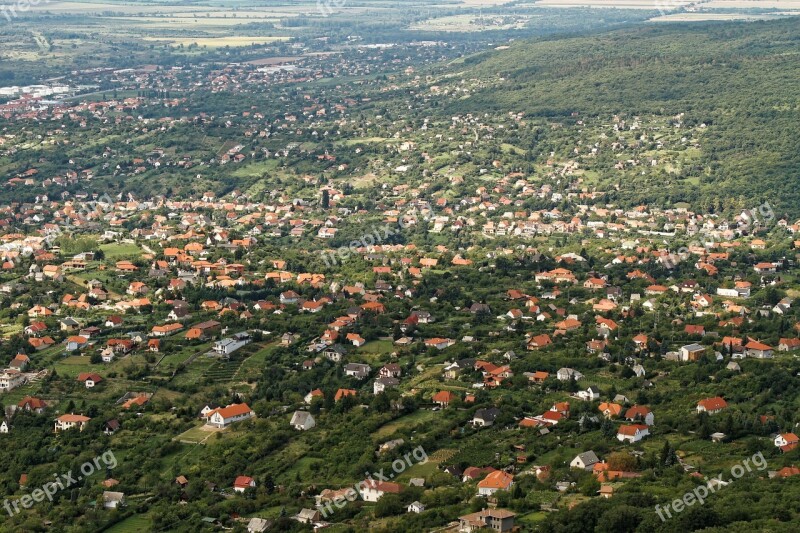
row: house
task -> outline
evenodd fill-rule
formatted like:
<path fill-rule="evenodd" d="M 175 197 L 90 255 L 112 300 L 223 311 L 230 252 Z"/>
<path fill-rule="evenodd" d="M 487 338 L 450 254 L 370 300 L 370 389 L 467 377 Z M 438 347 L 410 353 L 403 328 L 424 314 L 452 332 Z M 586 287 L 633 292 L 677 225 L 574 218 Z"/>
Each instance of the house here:
<path fill-rule="evenodd" d="M 29 324 L 24 330 L 25 334 L 30 336 L 37 337 L 46 332 L 47 326 L 45 322 L 39 321 L 34 321 Z"/>
<path fill-rule="evenodd" d="M 531 382 L 539 384 L 544 383 L 545 380 L 549 378 L 550 374 L 544 371 L 536 371 L 532 373 L 525 373 Z"/>
<path fill-rule="evenodd" d="M 624 419 L 631 421 L 642 421 L 648 426 L 652 426 L 654 423 L 654 416 L 652 412 L 648 407 L 642 406 L 634 405 L 625 412 Z"/>
<path fill-rule="evenodd" d="M 329 346 L 323 350 L 323 355 L 330 360 L 334 362 L 340 362 L 346 353 L 345 349 L 342 345 L 338 344 L 334 344 Z"/>
<path fill-rule="evenodd" d="M 363 346 L 367 341 L 357 333 L 347 333 L 346 340 L 350 342 L 354 346 L 359 347 Z"/>
<path fill-rule="evenodd" d="M 501 533 L 506 533 L 514 530 L 514 525 L 515 513 L 504 509 L 484 509 L 484 510 L 459 517 L 458 533 L 471 533 L 488 529 Z"/>
<path fill-rule="evenodd" d="M 549 411 L 558 413 L 565 417 L 569 418 L 570 412 L 570 406 L 569 402 L 557 402 L 551 407 Z"/>
<path fill-rule="evenodd" d="M 732 360 L 726 365 L 726 369 L 732 371 L 738 372 L 742 371 L 740 366 L 737 362 Z"/>
<path fill-rule="evenodd" d="M 125 502 L 125 498 L 124 493 L 120 492 L 104 491 L 102 494 L 103 505 L 105 509 L 116 509 L 119 507 L 124 506 Z"/>
<path fill-rule="evenodd" d="M 179 331 L 183 329 L 183 325 L 176 322 L 166 324 L 154 326 L 151 330 L 151 335 L 157 337 L 162 337 L 170 335 Z"/>
<path fill-rule="evenodd" d="M 315 398 L 324 399 L 324 394 L 321 389 L 317 388 L 309 392 L 304 398 L 305 403 L 311 404 Z"/>
<path fill-rule="evenodd" d="M 685 333 L 692 336 L 705 336 L 705 330 L 704 326 L 700 325 L 686 325 L 684 329 Z"/>
<path fill-rule="evenodd" d="M 532 336 L 528 341 L 526 346 L 528 350 L 537 350 L 553 343 L 549 335 L 545 334 L 540 335 Z"/>
<path fill-rule="evenodd" d="M 95 373 L 80 373 L 77 378 L 77 381 L 82 382 L 87 389 L 92 388 L 104 380 L 102 377 Z"/>
<path fill-rule="evenodd" d="M 788 452 L 796 448 L 800 440 L 796 434 L 792 433 L 786 433 L 782 434 L 778 434 L 774 439 L 774 443 L 776 447 L 780 448 L 783 453 Z"/>
<path fill-rule="evenodd" d="M 378 394 L 383 392 L 391 388 L 396 388 L 401 382 L 397 379 L 392 377 L 380 377 L 374 381 L 373 386 L 373 394 Z"/>
<path fill-rule="evenodd" d="M 578 391 L 577 396 L 581 399 L 585 401 L 592 401 L 596 400 L 600 398 L 600 393 L 599 389 L 595 386 L 590 386 L 584 390 Z"/>
<path fill-rule="evenodd" d="M 237 350 L 250 343 L 251 339 L 247 333 L 241 332 L 243 333 L 238 333 L 229 338 L 225 338 L 215 342 L 213 348 L 214 352 L 221 355 L 228 356 Z"/>
<path fill-rule="evenodd" d="M 319 510 L 303 508 L 298 514 L 294 516 L 294 519 L 301 523 L 308 524 L 313 524 L 320 521 L 321 517 Z"/>
<path fill-rule="evenodd" d="M 573 380 L 577 381 L 584 377 L 580 372 L 573 369 L 564 367 L 558 370 L 556 376 L 559 381 L 568 381 Z"/>
<path fill-rule="evenodd" d="M 419 501 L 415 501 L 413 502 L 407 506 L 407 512 L 410 513 L 414 513 L 418 514 L 423 512 L 425 510 L 425 506 L 421 503 Z"/>
<path fill-rule="evenodd" d="M 67 351 L 73 351 L 80 350 L 84 348 L 88 345 L 88 339 L 84 337 L 80 336 L 69 336 L 65 341 Z"/>
<path fill-rule="evenodd" d="M 299 338 L 299 336 L 295 334 L 289 333 L 285 333 L 281 336 L 281 340 L 280 342 L 281 346 L 286 347 L 290 346 L 296 342 Z"/>
<path fill-rule="evenodd" d="M 281 293 L 279 299 L 281 304 L 294 304 L 298 303 L 301 297 L 294 290 L 290 290 Z"/>
<path fill-rule="evenodd" d="M 440 406 L 440 407 L 445 408 L 456 398 L 455 394 L 449 391 L 441 391 L 432 396 L 432 401 Z"/>
<path fill-rule="evenodd" d="M 253 517 L 255 518 L 251 518 L 247 525 L 247 533 L 264 533 L 270 527 L 271 523 L 270 521 L 262 518 Z"/>
<path fill-rule="evenodd" d="M 689 362 L 696 361 L 705 353 L 705 347 L 698 344 L 694 343 L 680 347 L 680 360 L 685 362 Z"/>
<path fill-rule="evenodd" d="M 349 363 L 344 366 L 344 371 L 345 375 L 351 376 L 356 378 L 360 380 L 368 377 L 371 371 L 371 367 L 369 365 L 360 363 Z"/>
<path fill-rule="evenodd" d="M 476 360 L 472 358 L 465 358 L 452 363 L 445 363 L 444 373 L 444 377 L 449 380 L 453 380 L 458 379 L 459 375 L 464 371 L 473 369 L 475 364 Z"/>
<path fill-rule="evenodd" d="M 13 369 L 7 369 L 0 372 L 0 392 L 8 392 L 26 383 L 27 379 L 20 371 Z"/>
<path fill-rule="evenodd" d="M 720 412 L 725 409 L 728 405 L 726 401 L 720 397 L 713 397 L 699 401 L 696 409 L 697 413 L 706 412 L 709 414 L 715 414 Z"/>
<path fill-rule="evenodd" d="M 767 262 L 759 262 L 753 266 L 755 272 L 763 274 L 764 273 L 775 273 L 777 268 L 775 264 Z"/>
<path fill-rule="evenodd" d="M 243 493 L 248 489 L 256 487 L 256 483 L 254 479 L 248 476 L 237 476 L 234 482 L 233 487 L 235 492 Z"/>
<path fill-rule="evenodd" d="M 81 432 L 91 419 L 82 415 L 69 414 L 65 414 L 58 417 L 55 422 L 55 432 L 64 431 L 78 427 Z"/>
<path fill-rule="evenodd" d="M 608 402 L 602 402 L 598 408 L 605 418 L 610 419 L 619 417 L 622 411 L 622 407 L 620 404 Z"/>
<path fill-rule="evenodd" d="M 60 330 L 63 332 L 67 332 L 76 331 L 80 329 L 80 323 L 71 317 L 67 317 L 59 321 L 60 325 Z"/>
<path fill-rule="evenodd" d="M 595 452 L 590 450 L 586 452 L 579 454 L 570 462 L 570 468 L 576 468 L 585 470 L 589 471 L 593 468 L 595 464 L 599 463 L 600 461 Z"/>
<path fill-rule="evenodd" d="M 302 411 L 295 411 L 292 416 L 290 423 L 296 430 L 305 431 L 311 429 L 316 425 L 315 421 L 313 417 L 310 413 Z"/>
<path fill-rule="evenodd" d="M 47 408 L 47 404 L 42 400 L 38 398 L 29 396 L 25 396 L 22 400 L 17 403 L 17 408 L 25 411 L 34 412 L 40 414 Z"/>
<path fill-rule="evenodd" d="M 401 376 L 402 372 L 400 365 L 393 363 L 388 363 L 381 368 L 378 373 L 380 377 L 385 377 L 398 378 Z"/>
<path fill-rule="evenodd" d="M 435 348 L 439 350 L 442 350 L 455 344 L 456 343 L 452 339 L 442 338 L 433 338 L 431 339 L 425 340 L 426 347 L 430 347 Z"/>
<path fill-rule="evenodd" d="M 103 430 L 104 434 L 108 436 L 112 435 L 121 428 L 121 423 L 116 419 L 112 419 L 107 421 L 103 425 Z"/>
<path fill-rule="evenodd" d="M 367 479 L 358 485 L 360 494 L 363 500 L 369 502 L 376 502 L 385 494 L 400 494 L 402 490 L 402 485 L 392 482 L 378 481 L 371 479 Z"/>
<path fill-rule="evenodd" d="M 621 442 L 627 441 L 631 443 L 637 442 L 649 435 L 649 429 L 647 425 L 639 424 L 632 424 L 630 425 L 624 425 L 619 427 L 617 434 L 617 439 Z"/>
<path fill-rule="evenodd" d="M 601 497 L 605 499 L 608 499 L 612 497 L 614 493 L 614 486 L 607 484 L 601 484 L 601 488 L 598 492 Z"/>
<path fill-rule="evenodd" d="M 794 351 L 800 348 L 800 339 L 796 338 L 781 338 L 779 342 L 778 350 L 783 352 Z"/>
<path fill-rule="evenodd" d="M 101 351 L 101 358 L 104 363 L 109 363 L 113 361 L 115 357 L 114 349 L 110 347 L 107 347 Z"/>
<path fill-rule="evenodd" d="M 754 340 L 750 340 L 745 346 L 745 354 L 749 357 L 760 359 L 773 358 L 773 348 L 767 345 L 760 342 Z"/>
<path fill-rule="evenodd" d="M 339 388 L 334 397 L 334 401 L 337 402 L 341 399 L 346 397 L 350 397 L 350 396 L 354 397 L 357 395 L 357 391 L 353 389 L 343 389 Z"/>
<path fill-rule="evenodd" d="M 499 490 L 507 490 L 514 484 L 514 476 L 501 470 L 495 470 L 487 475 L 486 477 L 478 483 L 478 495 L 485 496 L 490 496 Z"/>
<path fill-rule="evenodd" d="M 249 419 L 256 415 L 245 402 L 241 404 L 231 404 L 226 407 L 216 409 L 207 413 L 207 425 L 219 428 L 224 428 L 233 423 Z"/>
<path fill-rule="evenodd" d="M 22 372 L 29 366 L 30 360 L 26 354 L 19 353 L 13 358 L 9 364 L 9 368 Z"/>
<path fill-rule="evenodd" d="M 493 407 L 491 408 L 483 408 L 476 411 L 472 421 L 473 426 L 478 427 L 487 427 L 492 426 L 500 412 L 498 408 Z"/>

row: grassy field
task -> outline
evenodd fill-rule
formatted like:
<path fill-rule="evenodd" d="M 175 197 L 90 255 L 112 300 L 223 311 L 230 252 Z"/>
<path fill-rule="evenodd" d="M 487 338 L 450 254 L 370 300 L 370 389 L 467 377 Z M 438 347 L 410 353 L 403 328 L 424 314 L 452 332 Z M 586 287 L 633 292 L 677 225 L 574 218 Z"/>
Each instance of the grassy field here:
<path fill-rule="evenodd" d="M 424 423 L 435 419 L 440 413 L 428 410 L 420 410 L 408 415 L 400 418 L 386 424 L 373 433 L 373 436 L 377 442 L 384 440 L 399 430 L 409 430 Z"/>
<path fill-rule="evenodd" d="M 141 255 L 142 251 L 135 243 L 108 243 L 100 246 L 100 249 L 104 252 L 106 259 L 111 260 L 123 257 L 137 257 Z"/>
<path fill-rule="evenodd" d="M 199 443 L 203 442 L 214 435 L 218 431 L 210 431 L 203 429 L 203 423 L 175 437 L 174 440 L 181 442 L 195 443 Z"/>
<path fill-rule="evenodd" d="M 149 518 L 143 515 L 133 515 L 109 528 L 105 530 L 108 533 L 137 533 L 143 531 L 147 531 L 151 529 L 151 522 Z"/>

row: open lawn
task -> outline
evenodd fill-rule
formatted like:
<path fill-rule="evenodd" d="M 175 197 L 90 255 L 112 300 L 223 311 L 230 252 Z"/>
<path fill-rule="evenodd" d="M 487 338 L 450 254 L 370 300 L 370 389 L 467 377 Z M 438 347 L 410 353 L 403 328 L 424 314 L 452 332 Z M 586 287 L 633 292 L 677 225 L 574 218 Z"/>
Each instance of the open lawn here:
<path fill-rule="evenodd" d="M 135 243 L 108 243 L 100 246 L 100 249 L 104 252 L 106 259 L 111 260 L 122 257 L 139 257 L 142 251 Z"/>
<path fill-rule="evenodd" d="M 399 430 L 410 430 L 424 423 L 435 419 L 441 413 L 428 410 L 421 410 L 393 421 L 386 424 L 373 433 L 376 442 L 384 440 Z"/>
<path fill-rule="evenodd" d="M 133 515 L 105 530 L 108 533 L 137 533 L 143 531 L 147 531 L 151 529 L 151 521 L 146 515 Z"/>
<path fill-rule="evenodd" d="M 198 444 L 199 443 L 203 443 L 209 438 L 214 436 L 214 434 L 219 432 L 219 430 L 210 430 L 204 427 L 204 423 L 175 437 L 174 440 L 181 442 L 192 443 Z"/>

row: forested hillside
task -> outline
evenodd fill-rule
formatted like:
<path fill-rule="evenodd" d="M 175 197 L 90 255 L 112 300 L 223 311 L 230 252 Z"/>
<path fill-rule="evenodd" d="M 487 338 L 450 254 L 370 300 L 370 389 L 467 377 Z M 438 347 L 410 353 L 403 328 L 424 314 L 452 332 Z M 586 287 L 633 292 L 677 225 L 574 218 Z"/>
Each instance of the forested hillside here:
<path fill-rule="evenodd" d="M 702 157 L 692 172 L 701 176 L 699 188 L 691 181 L 664 188 L 642 187 L 635 183 L 623 183 L 619 194 L 633 201 L 695 200 L 698 195 L 744 197 L 751 201 L 761 201 L 773 195 L 781 200 L 780 208 L 792 212 L 800 199 L 797 176 L 800 165 L 800 143 L 797 132 L 800 121 L 800 28 L 794 19 L 772 23 L 710 24 L 684 26 L 654 26 L 587 37 L 517 43 L 507 50 L 495 51 L 466 59 L 462 77 L 495 81 L 469 98 L 450 105 L 446 112 L 516 111 L 558 121 L 613 114 L 636 115 L 687 115 L 687 126 L 707 124 Z"/>

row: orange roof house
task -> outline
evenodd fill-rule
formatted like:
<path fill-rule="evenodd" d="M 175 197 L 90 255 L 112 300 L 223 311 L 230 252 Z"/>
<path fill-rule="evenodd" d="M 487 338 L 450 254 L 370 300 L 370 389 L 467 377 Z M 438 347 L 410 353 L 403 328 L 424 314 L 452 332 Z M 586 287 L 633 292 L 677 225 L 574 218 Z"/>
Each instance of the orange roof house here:
<path fill-rule="evenodd" d="M 712 414 L 719 412 L 728 407 L 727 402 L 723 398 L 719 397 L 714 397 L 700 400 L 697 405 L 697 412 L 707 412 Z"/>
<path fill-rule="evenodd" d="M 456 397 L 456 395 L 449 391 L 441 391 L 432 396 L 432 401 L 438 404 L 443 407 L 447 407 Z"/>
<path fill-rule="evenodd" d="M 488 496 L 499 490 L 508 490 L 514 482 L 514 476 L 501 470 L 497 470 L 487 475 L 486 477 L 478 483 L 478 489 L 479 495 L 483 495 Z"/>
<path fill-rule="evenodd" d="M 622 410 L 622 406 L 618 404 L 608 402 L 604 402 L 599 405 L 599 409 L 602 414 L 607 418 L 616 418 L 621 414 Z"/>
<path fill-rule="evenodd" d="M 352 389 L 341 389 L 341 388 L 337 390 L 337 391 L 334 398 L 335 401 L 338 401 L 343 398 L 349 396 L 356 396 L 356 391 Z"/>

